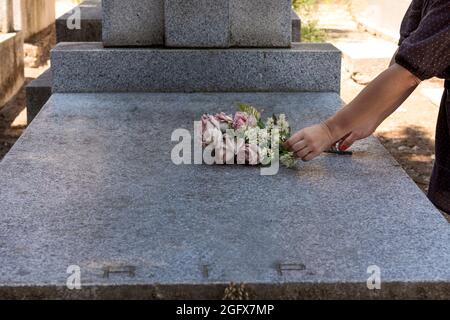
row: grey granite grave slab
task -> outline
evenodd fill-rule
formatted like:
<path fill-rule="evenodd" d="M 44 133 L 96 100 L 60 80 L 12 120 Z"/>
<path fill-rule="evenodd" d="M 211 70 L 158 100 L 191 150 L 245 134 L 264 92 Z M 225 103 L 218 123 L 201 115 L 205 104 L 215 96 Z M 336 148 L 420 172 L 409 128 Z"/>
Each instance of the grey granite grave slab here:
<path fill-rule="evenodd" d="M 242 48 L 226 49 L 198 49 L 136 48 L 132 49 L 116 48 L 105 48 L 99 43 L 60 43 L 52 52 L 53 88 L 54 92 L 209 92 L 248 91 L 252 92 L 271 91 L 329 91 L 340 92 L 340 75 L 341 53 L 330 44 L 307 44 L 297 43 L 288 49 L 246 49 Z"/>
<path fill-rule="evenodd" d="M 49 99 L 52 93 L 52 89 L 51 85 L 52 81 L 52 77 L 51 70 L 46 70 L 40 77 L 33 81 L 28 84 L 25 89 L 26 93 L 27 111 L 27 120 L 28 124 L 32 122 L 35 117 Z"/>
<path fill-rule="evenodd" d="M 291 44 L 292 34 L 292 0 L 280 0 L 276 1 L 270 0 L 230 0 L 230 17 L 231 23 L 230 27 L 231 35 L 231 42 L 233 46 L 242 47 L 289 47 Z"/>
<path fill-rule="evenodd" d="M 103 0 L 103 42 L 105 46 L 155 46 L 164 44 L 164 0 Z"/>
<path fill-rule="evenodd" d="M 229 0 L 216 1 L 204 0 L 186 0 L 182 1 L 174 0 L 165 0 L 165 45 L 171 47 L 228 47 L 230 44 L 230 35 Z"/>
<path fill-rule="evenodd" d="M 71 10 L 55 20 L 57 42 L 79 42 L 102 41 L 102 11 L 101 0 L 90 0 L 82 2 L 75 10 L 80 10 L 78 11 Z M 80 28 L 74 28 L 73 23 L 74 15 L 76 12 L 80 12 Z"/>
<path fill-rule="evenodd" d="M 342 104 L 336 93 L 277 93 L 163 94 L 133 93 L 129 94 L 54 94 L 35 120 L 0 164 L 0 298 L 129 298 L 152 299 L 179 298 L 221 298 L 225 287 L 232 281 L 246 283 L 252 298 L 450 298 L 450 226 L 376 139 L 371 138 L 355 146 L 353 157 L 325 155 L 310 163 L 299 163 L 295 169 L 282 168 L 276 176 L 260 176 L 260 168 L 239 166 L 174 165 L 169 157 L 176 142 L 170 141 L 173 130 L 183 128 L 193 132 L 193 122 L 206 112 L 234 111 L 236 103 L 249 103 L 264 109 L 264 116 L 285 112 L 296 130 L 315 123 L 334 113 Z M 81 269 L 82 290 L 65 290 L 68 265 L 78 265 Z M 381 271 L 381 290 L 367 290 L 368 266 L 377 265 Z"/>

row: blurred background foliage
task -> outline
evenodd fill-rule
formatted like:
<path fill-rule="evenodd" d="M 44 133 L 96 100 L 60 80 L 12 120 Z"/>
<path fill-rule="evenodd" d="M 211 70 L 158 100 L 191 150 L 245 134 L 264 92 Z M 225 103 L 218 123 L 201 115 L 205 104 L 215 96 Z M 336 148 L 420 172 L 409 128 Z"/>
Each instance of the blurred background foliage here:
<path fill-rule="evenodd" d="M 314 18 L 314 12 L 318 4 L 319 0 L 293 0 L 293 6 L 294 10 L 298 13 L 302 21 L 302 30 L 301 28 L 302 40 L 304 42 L 325 42 L 327 39 L 327 35 L 325 31 L 317 27 L 318 23 L 317 19 Z"/>

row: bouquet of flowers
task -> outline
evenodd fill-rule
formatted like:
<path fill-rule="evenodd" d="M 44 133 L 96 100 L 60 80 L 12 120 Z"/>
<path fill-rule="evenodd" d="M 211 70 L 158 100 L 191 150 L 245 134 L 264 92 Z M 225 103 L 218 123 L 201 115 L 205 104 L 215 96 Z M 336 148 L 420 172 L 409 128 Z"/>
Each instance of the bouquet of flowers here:
<path fill-rule="evenodd" d="M 201 119 L 202 143 L 204 150 L 209 149 L 216 164 L 234 164 L 237 159 L 237 164 L 260 165 L 266 166 L 271 165 L 273 161 L 280 161 L 283 166 L 290 167 L 295 166 L 295 159 L 294 154 L 283 147 L 284 142 L 290 137 L 291 131 L 290 125 L 286 118 L 285 114 L 274 115 L 263 121 L 261 114 L 256 108 L 246 104 L 239 104 L 239 111 L 234 116 L 222 112 L 215 115 L 204 114 Z"/>

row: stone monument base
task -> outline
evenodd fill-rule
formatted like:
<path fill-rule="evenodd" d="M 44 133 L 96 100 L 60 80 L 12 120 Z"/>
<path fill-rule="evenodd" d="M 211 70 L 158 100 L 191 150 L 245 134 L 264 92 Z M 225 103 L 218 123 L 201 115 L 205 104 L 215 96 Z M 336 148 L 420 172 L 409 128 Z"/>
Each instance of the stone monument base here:
<path fill-rule="evenodd" d="M 220 93 L 186 94 L 141 93 L 97 94 L 54 94 L 44 108 L 0 165 L 0 253 L 2 264 L 0 276 L 0 298 L 140 298 L 144 299 L 195 298 L 221 298 L 225 287 L 231 282 L 246 282 L 251 298 L 450 298 L 449 250 L 450 232 L 446 221 L 376 139 L 372 138 L 355 145 L 353 157 L 325 155 L 310 163 L 299 163 L 295 169 L 282 168 L 276 176 L 261 176 L 259 167 L 234 166 L 176 165 L 171 161 L 171 151 L 177 142 L 171 142 L 171 133 L 180 127 L 193 132 L 193 122 L 206 112 L 234 111 L 237 103 L 250 103 L 264 110 L 264 116 L 285 111 L 295 130 L 314 124 L 335 112 L 342 104 L 336 93 Z M 80 266 L 82 290 L 66 290 L 67 267 Z M 374 265 L 380 269 L 381 290 L 368 290 L 366 282 Z"/>
<path fill-rule="evenodd" d="M 341 52 L 329 44 L 317 44 L 295 43 L 289 49 L 267 48 L 197 49 L 137 48 L 104 48 L 101 43 L 59 43 L 52 52 L 53 91 L 61 93 L 76 92 L 84 93 L 89 92 L 269 92 L 273 91 L 294 92 L 340 92 Z"/>

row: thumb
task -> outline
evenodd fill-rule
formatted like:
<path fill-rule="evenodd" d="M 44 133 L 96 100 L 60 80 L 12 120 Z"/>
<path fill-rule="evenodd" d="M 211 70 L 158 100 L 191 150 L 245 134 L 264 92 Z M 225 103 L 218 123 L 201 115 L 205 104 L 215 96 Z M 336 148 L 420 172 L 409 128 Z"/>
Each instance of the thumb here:
<path fill-rule="evenodd" d="M 358 138 L 356 134 L 355 133 L 351 133 L 339 143 L 339 150 L 341 151 L 345 151 L 351 147 L 356 140 L 358 140 Z"/>

